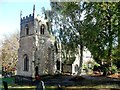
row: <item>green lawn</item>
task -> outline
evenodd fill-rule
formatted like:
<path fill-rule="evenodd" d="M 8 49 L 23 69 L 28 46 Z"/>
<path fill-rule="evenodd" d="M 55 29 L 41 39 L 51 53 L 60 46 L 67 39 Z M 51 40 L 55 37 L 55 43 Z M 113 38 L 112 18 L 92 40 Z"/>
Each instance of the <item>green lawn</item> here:
<path fill-rule="evenodd" d="M 116 84 L 111 84 L 113 85 L 96 85 L 92 86 L 94 85 L 89 86 L 85 85 L 87 86 L 71 86 L 67 87 L 63 86 L 61 87 L 65 89 L 63 90 L 86 90 L 87 89 L 88 90 L 88 88 L 91 90 L 99 90 L 101 88 L 107 88 L 107 89 L 111 88 L 112 90 L 116 89 L 119 90 L 120 90 L 119 87 L 120 89 L 120 86 Z M 15 85 L 14 81 L 15 83 L 15 78 L 2 78 L 4 79 L 0 78 L 0 81 L 6 81 L 8 84 L 9 90 L 35 90 L 36 86 L 25 86 Z M 48 86 L 44 87 L 47 88 L 44 90 L 54 90 L 58 87 L 56 86 Z M 1 84 L 0 88 L 4 88 L 3 87 L 1 82 L 0 86 Z"/>
<path fill-rule="evenodd" d="M 113 86 L 71 86 L 67 87 L 63 86 L 61 87 L 65 90 L 89 90 L 87 89 L 92 90 L 98 90 L 102 88 L 107 89 L 108 89 L 111 90 L 109 89 L 113 90 L 117 90 L 115 89 L 119 90 L 120 89 Z M 18 86 L 20 87 L 16 87 L 12 88 L 14 87 L 9 87 L 9 90 L 35 90 L 36 87 L 34 86 L 20 86 L 22 87 Z M 57 86 L 48 86 L 44 88 L 46 89 L 44 90 L 56 90 Z"/>
<path fill-rule="evenodd" d="M 36 86 L 16 86 L 12 87 L 14 86 L 9 86 L 9 90 L 35 90 Z M 45 90 L 54 90 L 58 87 L 54 86 L 49 86 L 45 87 Z"/>

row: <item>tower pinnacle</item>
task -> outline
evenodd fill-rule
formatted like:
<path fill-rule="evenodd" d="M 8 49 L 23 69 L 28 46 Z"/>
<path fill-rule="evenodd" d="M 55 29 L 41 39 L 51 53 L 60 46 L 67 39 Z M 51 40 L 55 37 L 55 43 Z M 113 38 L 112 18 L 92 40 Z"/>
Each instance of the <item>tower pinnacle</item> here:
<path fill-rule="evenodd" d="M 20 11 L 20 20 L 22 17 L 22 11 Z"/>
<path fill-rule="evenodd" d="M 33 6 L 33 16 L 35 13 L 35 3 Z"/>

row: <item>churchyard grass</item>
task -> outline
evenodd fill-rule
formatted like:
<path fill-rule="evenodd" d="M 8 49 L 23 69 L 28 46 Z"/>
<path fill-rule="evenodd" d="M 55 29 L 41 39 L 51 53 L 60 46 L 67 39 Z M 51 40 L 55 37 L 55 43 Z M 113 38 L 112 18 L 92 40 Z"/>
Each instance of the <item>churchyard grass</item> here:
<path fill-rule="evenodd" d="M 66 86 L 68 87 L 63 86 L 61 87 L 65 90 L 85 90 L 89 88 L 92 90 L 98 90 L 102 88 L 106 88 L 104 89 L 108 88 L 107 89 L 111 88 L 113 90 L 115 89 L 120 90 L 119 88 L 120 88 L 119 84 L 114 84 L 116 83 L 112 84 L 113 83 L 109 84 L 104 84 L 106 85 L 101 84 L 103 85 L 99 84 L 97 86 L 97 83 L 95 80 L 96 84 L 96 85 L 91 85 L 93 84 L 89 85 L 85 84 L 84 86 L 78 86 L 80 85 L 76 86 Z M 7 78 L 2 78 L 4 79 L 0 78 L 0 80 L 4 80 L 4 81 L 8 82 L 8 86 L 9 90 L 35 90 L 36 86 L 29 86 L 21 85 L 23 86 L 17 85 L 14 83 L 15 79 L 14 77 L 9 78 L 11 77 Z M 45 86 L 45 90 L 55 90 L 57 87 L 58 86 Z M 1 83 L 0 89 L 4 87 L 3 86 Z M 87 79 L 86 82 L 88 82 Z"/>
<path fill-rule="evenodd" d="M 115 89 L 119 90 L 119 87 L 116 85 L 99 85 L 95 86 L 69 86 L 67 87 L 63 86 L 61 87 L 65 90 L 87 90 L 85 89 L 89 90 L 87 89 L 94 90 L 98 90 L 102 88 L 107 89 L 111 90 L 109 89 L 114 90 L 114 89 L 117 90 Z M 16 86 L 12 87 L 14 86 L 9 86 L 9 90 L 35 90 L 36 86 Z M 56 90 L 57 88 L 57 86 L 47 86 L 46 85 L 45 90 Z"/>
<path fill-rule="evenodd" d="M 69 87 L 62 86 L 63 89 L 68 90 L 84 90 L 90 88 L 88 89 L 94 90 L 98 90 L 102 88 L 107 89 L 113 89 L 117 90 L 115 89 L 119 90 L 119 87 L 116 85 L 98 85 L 96 86 L 67 86 Z M 9 90 L 35 90 L 36 86 L 23 86 L 13 85 L 15 86 L 11 85 L 13 86 L 8 86 Z M 57 86 L 47 86 L 46 85 L 45 90 L 56 90 Z M 2 87 L 0 87 L 0 88 L 4 88 Z"/>

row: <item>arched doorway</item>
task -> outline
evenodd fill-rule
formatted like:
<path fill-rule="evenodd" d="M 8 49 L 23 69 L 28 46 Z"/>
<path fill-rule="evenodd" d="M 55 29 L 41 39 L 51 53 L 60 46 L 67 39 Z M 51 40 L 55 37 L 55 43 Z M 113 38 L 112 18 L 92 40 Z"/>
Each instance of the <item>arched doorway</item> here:
<path fill-rule="evenodd" d="M 60 70 L 60 61 L 58 60 L 57 59 L 56 64 L 57 70 Z"/>
<path fill-rule="evenodd" d="M 36 66 L 35 69 L 35 75 L 38 75 L 38 66 Z"/>

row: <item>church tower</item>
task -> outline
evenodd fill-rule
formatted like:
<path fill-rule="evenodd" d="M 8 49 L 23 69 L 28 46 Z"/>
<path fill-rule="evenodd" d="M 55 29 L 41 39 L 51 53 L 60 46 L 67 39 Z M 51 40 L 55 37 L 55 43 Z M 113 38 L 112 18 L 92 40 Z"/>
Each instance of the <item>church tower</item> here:
<path fill-rule="evenodd" d="M 35 74 L 41 74 L 39 75 L 50 74 L 54 74 L 56 70 L 56 58 L 55 47 L 54 45 L 55 39 L 48 31 L 47 20 L 39 16 L 35 17 L 35 4 L 33 8 L 33 13 L 28 16 L 22 18 L 22 12 L 20 15 L 20 37 L 18 55 L 17 75 L 21 76 L 34 77 Z"/>

